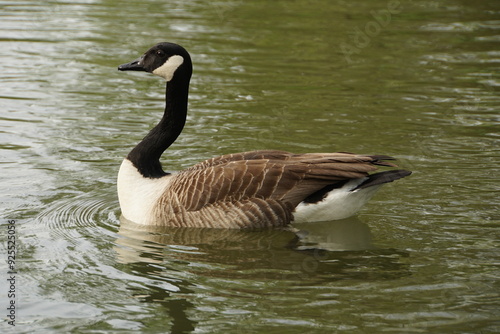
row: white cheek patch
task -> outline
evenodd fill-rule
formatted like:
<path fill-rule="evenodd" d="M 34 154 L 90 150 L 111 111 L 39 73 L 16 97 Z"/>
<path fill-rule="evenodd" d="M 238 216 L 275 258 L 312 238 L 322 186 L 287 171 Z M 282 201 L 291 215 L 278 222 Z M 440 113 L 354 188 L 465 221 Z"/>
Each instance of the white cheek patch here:
<path fill-rule="evenodd" d="M 184 59 L 183 57 L 178 55 L 174 55 L 169 58 L 164 64 L 153 71 L 152 73 L 159 76 L 165 78 L 168 82 L 172 79 L 177 68 L 183 63 Z"/>

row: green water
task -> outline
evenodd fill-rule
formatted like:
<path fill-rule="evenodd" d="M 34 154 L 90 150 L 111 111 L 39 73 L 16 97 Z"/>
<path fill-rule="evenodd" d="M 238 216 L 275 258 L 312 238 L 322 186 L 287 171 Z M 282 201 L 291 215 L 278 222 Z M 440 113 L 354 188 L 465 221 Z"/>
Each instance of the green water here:
<path fill-rule="evenodd" d="M 500 142 L 500 1 L 468 1 L 455 0 L 423 1 L 192 1 L 0 1 L 0 69 L 1 257 L 0 309 L 4 309 L 0 331 L 8 333 L 384 333 L 495 333 L 500 331 L 499 170 Z M 297 152 L 345 151 L 396 156 L 401 167 L 414 171 L 412 176 L 385 186 L 357 217 L 342 221 L 295 226 L 298 231 L 226 231 L 150 229 L 121 224 L 115 186 L 120 161 L 160 118 L 164 100 L 164 82 L 148 74 L 117 72 L 116 66 L 133 59 L 158 41 L 178 42 L 190 51 L 194 64 L 188 121 L 183 134 L 164 156 L 165 169 L 174 171 L 220 154 L 258 149 L 279 149 Z M 8 298 L 8 219 L 16 219 L 16 299 Z M 16 305 L 15 327 L 9 325 L 6 308 L 13 299 Z"/>

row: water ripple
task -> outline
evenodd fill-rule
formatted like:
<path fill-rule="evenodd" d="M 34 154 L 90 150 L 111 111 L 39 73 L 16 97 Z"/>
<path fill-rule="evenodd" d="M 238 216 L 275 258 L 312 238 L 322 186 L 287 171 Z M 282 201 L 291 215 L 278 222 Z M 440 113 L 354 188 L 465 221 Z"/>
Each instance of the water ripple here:
<path fill-rule="evenodd" d="M 67 197 L 61 198 L 52 202 L 37 216 L 36 220 L 37 224 L 47 228 L 61 238 L 71 241 L 76 239 L 81 236 L 81 231 L 85 229 L 87 234 L 98 234 L 102 233 L 101 224 L 106 230 L 113 229 L 118 220 L 116 213 L 117 211 L 117 206 L 116 202 L 111 202 L 105 198 L 96 198 L 93 193 L 89 193 L 77 195 L 66 193 Z"/>

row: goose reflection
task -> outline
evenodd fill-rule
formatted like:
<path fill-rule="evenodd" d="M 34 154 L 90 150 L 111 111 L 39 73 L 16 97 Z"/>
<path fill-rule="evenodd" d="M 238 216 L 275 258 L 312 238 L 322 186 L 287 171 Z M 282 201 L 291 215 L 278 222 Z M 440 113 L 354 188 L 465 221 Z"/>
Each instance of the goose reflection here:
<path fill-rule="evenodd" d="M 284 229 L 245 230 L 231 229 L 176 228 L 161 226 L 150 226 L 138 225 L 121 217 L 121 222 L 115 246 L 118 261 L 123 264 L 141 263 L 146 266 L 151 265 L 166 266 L 180 272 L 213 277 L 240 278 L 284 279 L 309 276 L 326 275 L 326 279 L 333 279 L 349 274 L 344 270 L 356 264 L 356 258 L 365 256 L 363 252 L 373 249 L 371 232 L 369 226 L 356 218 L 330 222 L 298 225 L 292 228 Z"/>
<path fill-rule="evenodd" d="M 301 244 L 296 248 L 301 249 L 317 248 L 330 251 L 359 251 L 373 249 L 371 230 L 367 224 L 362 222 L 356 217 L 330 222 L 319 222 L 298 224 L 294 226 L 299 229 L 298 233 L 301 237 Z"/>
<path fill-rule="evenodd" d="M 279 253 L 294 250 L 299 252 L 303 250 L 320 249 L 326 251 L 359 251 L 372 249 L 372 234 L 368 225 L 362 222 L 356 217 L 338 221 L 315 223 L 304 223 L 288 229 L 240 230 L 232 229 L 176 228 L 161 226 L 151 226 L 137 225 L 121 216 L 119 234 L 120 238 L 116 240 L 116 250 L 119 262 L 124 263 L 142 262 L 155 263 L 163 262 L 164 253 L 166 249 L 180 258 L 197 258 L 202 257 L 206 260 L 215 259 L 228 253 L 234 254 L 244 252 L 255 255 L 259 252 L 265 253 L 275 251 Z"/>
<path fill-rule="evenodd" d="M 200 284 L 210 290 L 214 284 L 214 291 L 229 283 L 243 290 L 248 289 L 248 282 L 254 282 L 258 285 L 264 282 L 287 281 L 291 284 L 326 284 L 330 282 L 347 279 L 375 280 L 401 277 L 409 275 L 409 267 L 400 259 L 409 256 L 407 252 L 390 249 L 376 249 L 372 243 L 372 234 L 368 225 L 355 218 L 331 222 L 297 225 L 293 228 L 283 229 L 248 230 L 232 229 L 175 228 L 162 226 L 144 226 L 128 221 L 122 217 L 115 248 L 117 261 L 123 265 L 123 269 L 141 277 L 159 282 L 175 294 L 179 291 L 189 294 Z"/>
<path fill-rule="evenodd" d="M 209 263 L 224 259 L 239 262 L 238 258 L 246 253 L 247 260 L 251 256 L 255 256 L 259 253 L 263 255 L 274 250 L 288 250 L 298 243 L 299 237 L 290 229 L 274 229 L 252 230 L 199 228 L 179 228 L 162 226 L 140 225 L 134 223 L 121 216 L 120 220 L 119 237 L 116 241 L 116 251 L 119 262 L 124 263 L 144 262 L 153 263 L 162 263 L 165 259 L 166 251 L 169 259 L 198 260 Z"/>

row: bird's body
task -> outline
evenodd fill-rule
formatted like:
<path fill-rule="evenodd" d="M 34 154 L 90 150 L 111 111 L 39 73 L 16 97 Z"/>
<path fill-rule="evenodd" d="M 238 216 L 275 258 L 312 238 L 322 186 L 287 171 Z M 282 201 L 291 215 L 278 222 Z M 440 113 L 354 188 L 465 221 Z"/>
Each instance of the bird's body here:
<path fill-rule="evenodd" d="M 164 173 L 159 160 L 161 155 L 175 140 L 182 130 L 186 119 L 188 90 L 192 69 L 190 55 L 181 47 L 172 43 L 160 43 L 153 47 L 137 60 L 119 67 L 120 70 L 140 70 L 159 75 L 167 80 L 165 112 L 161 121 L 129 154 L 120 167 L 118 179 L 118 193 L 123 217 L 138 224 L 186 227 L 236 228 L 253 228 L 286 226 L 292 221 L 311 221 L 341 219 L 354 215 L 371 197 L 382 184 L 407 176 L 410 172 L 403 170 L 394 170 L 371 174 L 379 166 L 395 167 L 388 156 L 360 155 L 349 153 L 317 153 L 295 154 L 283 151 L 264 150 L 230 154 L 210 159 L 173 174 Z"/>

